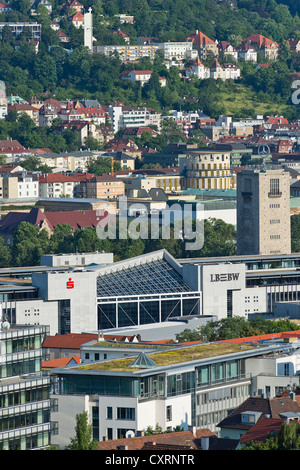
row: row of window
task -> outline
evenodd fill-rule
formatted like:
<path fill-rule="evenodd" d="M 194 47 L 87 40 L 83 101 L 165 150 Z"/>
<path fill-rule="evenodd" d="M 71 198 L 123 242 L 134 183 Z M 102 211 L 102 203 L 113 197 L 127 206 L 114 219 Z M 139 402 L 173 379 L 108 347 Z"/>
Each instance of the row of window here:
<path fill-rule="evenodd" d="M 117 407 L 115 411 L 116 413 L 116 419 L 121 420 L 135 420 L 135 408 L 121 407 Z M 114 412 L 113 407 L 109 406 L 106 411 L 106 419 L 110 419 L 108 420 L 114 419 Z"/>
<path fill-rule="evenodd" d="M 22 390 L 14 391 L 7 393 L 0 394 L 0 408 L 3 408 L 20 405 L 24 405 L 30 403 L 47 400 L 49 397 L 49 390 L 48 386 L 43 386 L 45 387 L 31 388 Z"/>

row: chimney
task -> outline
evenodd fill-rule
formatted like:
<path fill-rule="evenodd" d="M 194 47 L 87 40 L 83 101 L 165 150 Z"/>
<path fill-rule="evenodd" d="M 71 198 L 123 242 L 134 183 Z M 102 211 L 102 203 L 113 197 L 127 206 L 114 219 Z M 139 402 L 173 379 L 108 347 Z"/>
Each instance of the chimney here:
<path fill-rule="evenodd" d="M 188 430 L 192 432 L 194 436 L 195 438 L 196 436 L 196 426 L 188 426 Z"/>

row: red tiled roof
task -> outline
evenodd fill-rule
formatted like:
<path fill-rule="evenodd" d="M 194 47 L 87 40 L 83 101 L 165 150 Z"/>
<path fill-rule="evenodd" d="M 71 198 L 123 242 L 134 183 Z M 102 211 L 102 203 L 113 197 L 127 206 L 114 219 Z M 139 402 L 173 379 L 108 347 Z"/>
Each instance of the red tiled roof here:
<path fill-rule="evenodd" d="M 191 449 L 197 450 L 201 449 L 201 437 L 210 437 L 215 436 L 209 429 L 197 429 L 195 434 L 191 431 L 182 431 L 146 436 L 128 438 L 99 442 L 99 450 L 120 450 L 120 446 L 127 446 L 128 450 L 139 450 L 143 448 L 146 443 L 156 443 L 156 445 L 164 445 L 165 449 L 167 445 L 170 450 L 172 446 L 177 446 L 178 450 L 182 446 L 188 447 Z"/>
<path fill-rule="evenodd" d="M 208 44 L 215 44 L 214 40 L 211 39 L 200 31 L 197 31 L 191 35 L 187 38 L 187 41 L 192 41 L 194 45 L 197 44 L 204 46 Z"/>
<path fill-rule="evenodd" d="M 78 364 L 80 363 L 80 356 L 74 356 L 70 357 L 67 357 L 54 359 L 46 361 L 42 361 L 42 368 L 48 368 L 65 367 L 74 361 Z"/>
<path fill-rule="evenodd" d="M 278 432 L 281 428 L 282 424 L 285 420 L 283 419 L 273 418 L 261 417 L 240 439 L 241 444 L 245 444 L 251 441 L 263 441 L 271 435 Z"/>
<path fill-rule="evenodd" d="M 275 42 L 271 40 L 260 34 L 253 34 L 243 40 L 243 43 L 247 42 L 258 45 L 259 47 L 260 48 L 265 47 L 269 47 L 272 45 L 274 45 L 278 47 L 278 44 Z"/>
<path fill-rule="evenodd" d="M 61 173 L 46 173 L 48 174 L 43 174 L 39 176 L 39 182 L 42 183 L 56 183 L 73 182 L 74 180 L 71 176 L 65 175 Z"/>
<path fill-rule="evenodd" d="M 57 334 L 54 336 L 50 336 L 46 337 L 43 343 L 43 348 L 73 349 L 80 349 L 81 345 L 86 343 L 90 341 L 97 340 L 98 336 L 97 334 L 83 334 L 67 333 L 69 334 L 61 335 Z M 130 342 L 135 338 L 134 336 L 114 335 L 108 335 L 104 334 L 104 339 L 107 340 L 125 341 L 126 337 Z"/>

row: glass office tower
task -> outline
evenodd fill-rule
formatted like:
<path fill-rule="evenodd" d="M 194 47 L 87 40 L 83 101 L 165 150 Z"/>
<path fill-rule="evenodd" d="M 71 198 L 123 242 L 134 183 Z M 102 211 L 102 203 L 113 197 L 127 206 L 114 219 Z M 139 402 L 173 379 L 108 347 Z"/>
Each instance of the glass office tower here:
<path fill-rule="evenodd" d="M 49 328 L 45 326 L 11 326 L 6 322 L 0 322 L 0 450 L 28 450 L 46 448 L 50 443 L 50 409 L 49 388 L 50 380 L 48 375 L 44 375 L 41 368 L 42 356 L 42 344 L 45 336 L 49 335 Z"/>

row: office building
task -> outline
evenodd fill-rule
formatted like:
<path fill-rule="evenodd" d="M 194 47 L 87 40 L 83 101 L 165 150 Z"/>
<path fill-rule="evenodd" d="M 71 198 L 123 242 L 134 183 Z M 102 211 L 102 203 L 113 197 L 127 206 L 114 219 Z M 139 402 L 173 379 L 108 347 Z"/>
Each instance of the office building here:
<path fill-rule="evenodd" d="M 288 173 L 281 169 L 277 170 L 244 170 L 237 173 L 237 255 L 243 255 L 260 254 L 264 255 L 271 254 L 287 254 L 291 252 L 290 210 L 290 177 Z"/>
<path fill-rule="evenodd" d="M 35 325 L 29 327 L 13 325 L 12 326 L 6 321 L 2 321 L 2 312 L 1 315 L 0 348 L 0 450 L 36 450 L 46 448 L 50 443 L 50 399 L 49 394 L 50 380 L 49 376 L 43 374 L 41 369 L 42 355 L 42 344 L 49 331 L 48 327 Z"/>
<path fill-rule="evenodd" d="M 264 340 L 255 344 L 248 342 L 199 343 L 191 345 L 155 345 L 151 345 L 145 354 L 145 345 L 141 345 L 141 352 L 130 353 L 132 345 L 128 346 L 128 357 L 91 362 L 85 362 L 71 367 L 51 370 L 52 390 L 57 412 L 52 413 L 52 426 L 57 429 L 57 433 L 53 438 L 53 443 L 64 447 L 72 436 L 75 423 L 75 414 L 86 411 L 93 426 L 93 437 L 100 441 L 138 435 L 150 426 L 154 429 L 158 423 L 165 432 L 179 426 L 186 430 L 192 427 L 207 428 L 213 432 L 218 432 L 217 426 L 228 414 L 229 410 L 235 409 L 250 396 L 258 395 L 268 390 L 271 399 L 275 391 L 292 385 L 299 372 L 298 357 L 299 339 L 287 341 L 277 338 L 272 341 Z M 97 339 L 93 348 L 104 349 Z M 290 365 L 290 375 L 284 375 L 285 368 Z"/>

